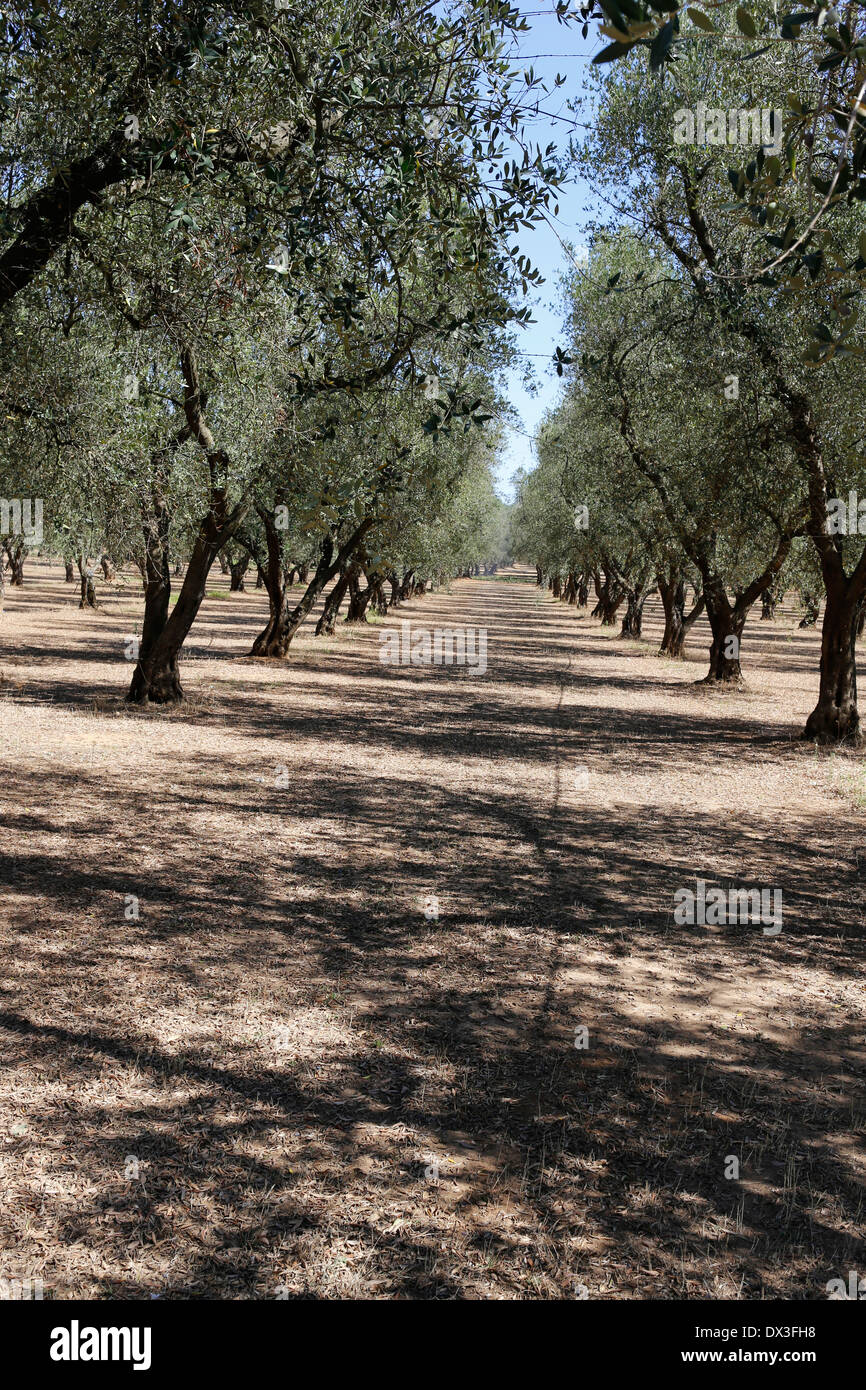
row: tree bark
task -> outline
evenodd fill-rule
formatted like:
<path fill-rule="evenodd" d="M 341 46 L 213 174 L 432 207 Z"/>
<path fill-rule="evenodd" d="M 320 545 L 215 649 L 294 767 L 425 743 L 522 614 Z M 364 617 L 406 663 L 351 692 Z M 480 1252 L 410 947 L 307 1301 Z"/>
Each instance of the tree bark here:
<path fill-rule="evenodd" d="M 142 634 L 138 656 L 139 664 L 148 662 L 155 645 L 165 629 L 169 611 L 171 582 L 168 542 L 170 515 L 163 495 L 156 487 L 153 492 L 151 513 L 144 517 L 143 531 L 145 548 L 145 605 Z M 132 698 L 132 690 L 127 698 Z"/>
<path fill-rule="evenodd" d="M 350 568 L 348 588 L 349 592 L 349 604 L 344 623 L 349 625 L 366 624 L 367 620 L 366 611 L 371 599 L 373 591 L 368 579 L 366 589 L 361 590 L 359 581 L 363 566 L 359 564 Z"/>
<path fill-rule="evenodd" d="M 808 591 L 803 591 L 800 595 L 801 602 L 805 610 L 804 616 L 798 624 L 799 628 L 806 628 L 815 625 L 819 616 L 820 608 L 820 601 L 815 595 Z"/>
<path fill-rule="evenodd" d="M 646 587 L 641 582 L 627 591 L 627 605 L 626 612 L 623 618 L 620 636 L 625 638 L 640 639 L 642 632 L 642 622 L 645 603 L 654 591 L 656 586 Z"/>
<path fill-rule="evenodd" d="M 710 650 L 710 668 L 704 681 L 729 683 L 742 681 L 740 662 L 740 642 L 746 618 L 751 607 L 776 580 L 790 551 L 795 530 L 792 526 L 780 534 L 775 552 L 761 573 L 743 590 L 737 593 L 734 605 L 730 603 L 722 579 L 711 567 L 711 561 L 706 553 L 695 554 L 703 582 L 703 593 L 713 639 Z"/>
<path fill-rule="evenodd" d="M 626 595 L 622 589 L 607 585 L 602 591 L 602 595 L 592 611 L 592 616 L 601 618 L 603 627 L 613 627 L 614 622 Z"/>
<path fill-rule="evenodd" d="M 828 590 L 822 633 L 819 694 L 818 702 L 808 719 L 803 735 L 804 739 L 821 743 L 848 742 L 858 747 L 863 741 L 857 705 L 856 660 L 855 649 L 860 603 L 852 598 L 849 585 L 831 584 Z"/>
<path fill-rule="evenodd" d="M 21 539 L 16 537 L 14 544 L 8 537 L 3 543 L 8 558 L 10 571 L 10 587 L 22 587 L 24 582 L 23 569 L 25 554 L 25 542 Z"/>
<path fill-rule="evenodd" d="M 241 558 L 236 561 L 230 562 L 230 592 L 245 592 L 244 577 L 250 565 L 250 558 L 249 554 L 244 554 Z"/>
<path fill-rule="evenodd" d="M 327 536 L 322 542 L 319 562 L 306 590 L 297 604 L 290 609 L 290 591 L 288 585 L 284 585 L 280 606 L 275 618 L 254 643 L 252 655 L 285 658 L 292 640 L 308 615 L 322 591 L 347 562 L 373 524 L 373 519 L 367 518 L 356 529 L 334 556 L 334 540 Z"/>
<path fill-rule="evenodd" d="M 77 560 L 80 578 L 80 599 L 79 608 L 97 608 L 94 571 L 88 563 L 86 557 L 82 557 Z"/>
<path fill-rule="evenodd" d="M 210 481 L 208 511 L 201 521 L 176 605 L 158 633 L 154 624 L 153 638 L 145 652 L 144 635 L 138 661 L 126 699 L 135 703 L 179 703 L 184 697 L 178 666 L 179 654 L 204 599 L 209 572 L 217 555 L 233 538 L 250 508 L 247 500 L 231 506 L 225 481 L 229 465 L 228 455 L 217 447 L 204 417 L 206 400 L 202 393 L 192 349 L 185 345 L 181 352 L 181 367 L 185 383 L 184 406 L 186 425 L 175 437 L 173 446 L 192 436 L 206 455 Z M 167 571 L 168 559 L 166 545 L 164 561 Z M 170 577 L 165 586 L 170 589 Z"/>
<path fill-rule="evenodd" d="M 344 568 L 330 592 L 326 601 L 323 612 L 318 621 L 315 630 L 315 636 L 331 635 L 335 633 L 336 620 L 350 581 L 350 568 Z"/>
<path fill-rule="evenodd" d="M 702 594 L 697 598 L 689 614 L 685 613 L 686 584 L 678 574 L 674 573 L 667 576 L 659 575 L 657 580 L 665 617 L 665 627 L 659 654 L 681 659 L 684 652 L 685 641 L 689 631 L 705 608 L 705 601 Z"/>
<path fill-rule="evenodd" d="M 218 488 L 213 491 L 211 509 L 201 522 L 177 603 L 146 651 L 143 637 L 138 663 L 126 699 L 135 703 L 180 703 L 184 697 L 178 666 L 179 653 L 197 615 L 205 595 L 208 576 L 218 550 L 230 540 L 246 514 L 247 506 L 243 502 L 230 509 L 224 489 Z M 166 598 L 166 611 L 170 583 L 168 579 Z"/>
<path fill-rule="evenodd" d="M 602 626 L 614 626 L 616 614 L 626 597 L 625 591 L 615 582 L 611 575 L 605 572 L 605 579 L 600 589 L 598 601 L 591 615 L 600 617 Z"/>
<path fill-rule="evenodd" d="M 377 574 L 372 577 L 368 576 L 368 583 L 372 586 L 371 604 L 373 612 L 379 617 L 383 617 L 387 614 L 388 602 L 384 590 L 384 582 L 383 577 Z"/>
<path fill-rule="evenodd" d="M 709 671 L 704 679 L 705 683 L 742 683 L 740 649 L 742 634 L 748 610 L 738 610 L 738 605 L 730 603 L 723 584 L 718 578 L 714 577 L 704 583 L 704 595 L 712 636 Z"/>
<path fill-rule="evenodd" d="M 295 574 L 295 568 L 287 572 L 284 553 L 284 533 L 276 526 L 275 513 L 258 506 L 257 510 L 264 527 L 267 551 L 267 565 L 259 571 L 269 598 L 269 617 L 264 629 L 256 636 L 251 651 L 252 656 L 284 656 L 280 639 L 280 622 L 289 611 L 289 594 Z"/>

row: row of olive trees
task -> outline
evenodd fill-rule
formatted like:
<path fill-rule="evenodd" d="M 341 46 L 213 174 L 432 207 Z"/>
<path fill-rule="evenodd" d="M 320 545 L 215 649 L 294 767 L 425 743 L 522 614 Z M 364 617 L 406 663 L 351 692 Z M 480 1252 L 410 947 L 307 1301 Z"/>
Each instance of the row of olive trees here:
<path fill-rule="evenodd" d="M 866 594 L 866 551 L 855 497 L 865 492 L 862 350 L 854 314 L 845 339 L 820 366 L 808 342 L 814 317 L 831 314 L 849 273 L 840 260 L 835 279 L 822 260 L 781 281 L 760 271 L 766 244 L 730 201 L 741 151 L 677 139 L 682 111 L 782 109 L 792 130 L 798 119 L 787 94 L 816 107 L 823 100 L 820 74 L 792 47 L 773 45 L 744 62 L 736 45 L 695 43 L 679 50 L 676 66 L 647 71 L 638 48 L 599 69 L 593 119 L 572 151 L 575 168 L 601 192 L 610 211 L 606 226 L 595 226 L 589 266 L 573 275 L 566 297 L 573 364 L 562 404 L 545 428 L 540 454 L 551 459 L 549 494 L 589 508 L 590 530 L 573 538 L 602 579 L 601 611 L 617 591 L 628 599 L 631 625 L 648 583 L 657 585 L 669 614 L 669 645 L 688 617 L 678 600 L 691 581 L 713 629 L 709 678 L 740 679 L 740 641 L 747 614 L 756 600 L 776 594 L 788 571 L 815 603 L 816 589 L 825 595 L 818 701 L 804 732 L 816 741 L 860 740 L 855 646 Z M 833 205 L 833 238 L 857 241 L 866 224 L 859 199 Z M 750 178 L 774 167 L 769 151 L 754 148 Z M 808 186 L 786 185 L 785 199 L 808 200 Z M 792 234 L 785 223 L 775 229 L 781 244 Z"/>
<path fill-rule="evenodd" d="M 416 522 L 439 526 L 475 459 L 474 433 L 489 429 L 495 376 L 507 358 L 507 327 L 524 319 L 518 287 L 532 276 L 513 248 L 514 229 L 541 216 L 557 180 L 550 159 L 524 145 L 520 123 L 534 80 L 514 79 L 502 45 L 522 25 L 516 11 L 464 0 L 440 12 L 423 3 L 277 6 L 163 2 L 118 7 L 99 21 L 85 3 L 42 12 L 15 5 L 0 24 L 0 140 L 10 193 L 0 221 L 0 469 L 4 495 L 44 497 L 55 529 L 81 549 L 89 527 L 114 557 L 141 557 L 145 592 L 144 624 L 130 699 L 169 702 L 183 698 L 178 663 L 217 555 L 245 549 L 255 557 L 268 592 L 271 616 L 255 650 L 281 656 L 317 598 L 336 579 L 359 601 L 359 567 L 375 579 L 400 562 L 401 547 L 448 549 L 444 541 L 392 534 L 395 514 L 413 497 Z M 300 600 L 286 581 L 301 569 L 309 578 Z M 179 552 L 186 564 L 176 596 L 171 590 Z"/>
<path fill-rule="evenodd" d="M 132 394 L 119 392 L 117 365 L 98 350 L 90 328 L 55 345 L 54 364 L 60 383 L 77 374 L 82 408 L 63 417 L 71 438 L 52 451 L 41 418 L 7 421 L 7 437 L 16 436 L 19 471 L 6 483 L 35 485 L 45 506 L 47 551 L 76 557 L 94 603 L 91 557 L 100 555 L 120 566 L 134 561 L 143 574 L 144 623 L 130 699 L 181 700 L 180 651 L 205 595 L 210 568 L 218 553 L 239 576 L 245 559 L 256 566 L 269 600 L 269 619 L 253 645 L 253 655 L 283 656 L 319 598 L 333 585 L 318 631 L 332 631 L 341 600 L 349 599 L 349 621 L 363 621 L 371 601 L 375 611 L 472 567 L 502 560 L 502 505 L 491 481 L 499 434 L 479 409 L 483 399 L 495 410 L 495 392 L 486 374 L 453 360 L 458 387 L 442 394 L 418 389 L 409 374 L 350 396 L 318 394 L 290 406 L 280 354 L 260 373 L 225 373 L 228 385 L 201 379 L 193 354 L 174 362 L 168 351 L 148 365 Z M 238 499 L 230 511 L 220 469 L 232 466 Z M 261 326 L 251 350 L 261 360 L 266 342 Z M 201 443 L 187 424 L 197 409 Z M 239 332 L 232 346 L 234 366 L 239 364 Z M 192 408 L 183 391 L 197 395 Z"/>

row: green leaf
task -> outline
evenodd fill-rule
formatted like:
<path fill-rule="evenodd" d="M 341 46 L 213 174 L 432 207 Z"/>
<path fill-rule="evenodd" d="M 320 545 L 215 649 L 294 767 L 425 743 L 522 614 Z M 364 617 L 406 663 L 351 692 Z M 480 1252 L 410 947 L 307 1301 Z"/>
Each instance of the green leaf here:
<path fill-rule="evenodd" d="M 702 12 L 693 7 L 689 7 L 687 12 L 691 20 L 701 29 L 710 34 L 715 34 L 718 32 L 709 17 Z"/>
<path fill-rule="evenodd" d="M 757 26 L 749 11 L 742 7 L 738 7 L 736 14 L 736 19 L 737 25 L 740 30 L 746 37 L 753 38 L 757 36 Z"/>
<path fill-rule="evenodd" d="M 657 71 L 665 61 L 673 44 L 676 32 L 673 21 L 669 20 L 659 31 L 650 48 L 650 65 L 651 71 Z"/>
<path fill-rule="evenodd" d="M 729 181 L 733 190 L 737 197 L 741 197 L 745 189 L 745 180 L 741 171 L 735 169 L 729 168 L 727 172 Z"/>
<path fill-rule="evenodd" d="M 633 45 L 629 44 L 624 44 L 618 41 L 614 41 L 601 50 L 593 59 L 593 64 L 599 64 L 611 62 L 623 56 L 628 53 Z"/>

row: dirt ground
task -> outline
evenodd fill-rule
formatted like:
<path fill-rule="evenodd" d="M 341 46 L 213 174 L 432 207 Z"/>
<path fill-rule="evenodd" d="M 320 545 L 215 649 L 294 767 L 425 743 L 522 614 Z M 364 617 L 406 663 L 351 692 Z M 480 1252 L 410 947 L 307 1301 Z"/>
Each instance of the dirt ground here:
<path fill-rule="evenodd" d="M 685 663 L 657 658 L 661 613 L 652 606 L 639 644 L 556 602 L 519 568 L 410 602 L 384 620 L 322 640 L 305 627 L 286 664 L 245 658 L 267 609 L 263 591 L 232 595 L 217 572 L 182 666 L 189 702 L 177 711 L 128 709 L 121 700 L 133 669 L 123 647 L 140 625 L 140 587 L 132 573 L 99 588 L 102 610 L 83 613 L 59 566 L 31 560 L 0 621 L 0 746 L 2 750 L 0 1237 L 3 1277 L 41 1277 L 46 1298 L 826 1298 L 826 1281 L 864 1268 L 866 762 L 861 755 L 820 753 L 796 740 L 817 693 L 818 633 L 798 630 L 792 605 L 745 630 L 743 692 L 712 692 L 694 683 L 706 670 L 707 627 L 692 632 Z M 781 889 L 784 929 L 674 925 L 674 892 L 700 877 L 712 884 Z M 415 626 L 486 626 L 489 669 L 382 666 L 379 631 L 407 619 Z"/>

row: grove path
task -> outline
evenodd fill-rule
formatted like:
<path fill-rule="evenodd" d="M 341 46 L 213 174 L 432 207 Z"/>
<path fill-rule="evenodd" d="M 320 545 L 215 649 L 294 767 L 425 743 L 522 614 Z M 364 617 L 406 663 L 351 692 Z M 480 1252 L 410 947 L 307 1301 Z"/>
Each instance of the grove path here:
<path fill-rule="evenodd" d="M 651 609 L 641 645 L 554 601 L 520 568 L 407 603 L 383 621 L 321 641 L 305 628 L 286 664 L 244 658 L 264 616 L 263 595 L 213 592 L 194 630 L 183 674 L 190 702 L 177 711 L 130 711 L 120 699 L 131 674 L 123 646 L 141 618 L 133 579 L 105 593 L 101 613 L 80 613 L 58 567 L 34 563 L 0 621 L 2 789 L 0 1091 L 0 1237 L 11 1276 L 39 1275 L 55 1296 L 108 1297 L 824 1297 L 826 1281 L 862 1267 L 865 1063 L 863 760 L 855 754 L 818 754 L 795 739 L 815 698 L 818 640 L 786 607 L 775 624 L 750 622 L 743 647 L 747 691 L 720 694 L 694 684 L 706 669 L 706 629 L 694 631 L 685 663 L 658 659 L 659 613 Z M 784 928 L 675 926 L 674 892 L 701 877 L 713 885 L 781 889 Z M 414 627 L 486 627 L 488 669 L 386 666 L 379 661 L 380 631 L 406 620 Z"/>

